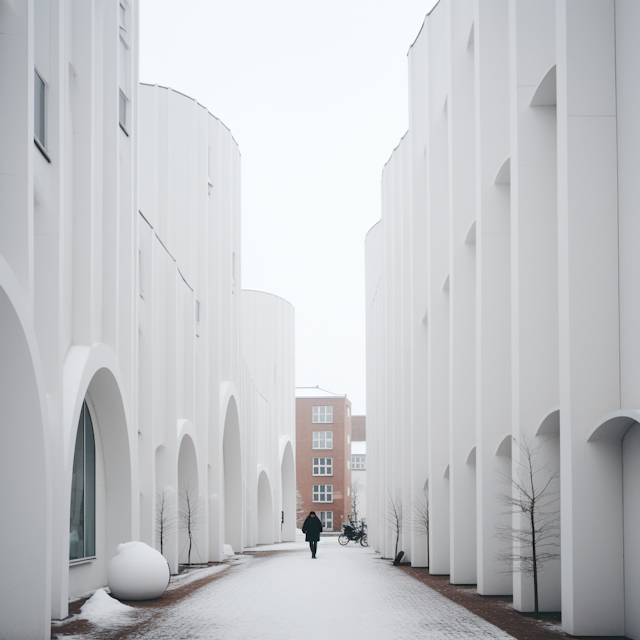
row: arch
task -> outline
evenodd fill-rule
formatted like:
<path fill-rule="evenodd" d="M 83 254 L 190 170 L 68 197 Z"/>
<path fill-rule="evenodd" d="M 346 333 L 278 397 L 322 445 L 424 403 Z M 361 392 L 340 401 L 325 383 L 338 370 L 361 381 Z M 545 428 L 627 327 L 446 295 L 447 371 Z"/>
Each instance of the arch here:
<path fill-rule="evenodd" d="M 283 518 L 281 538 L 283 542 L 291 541 L 295 541 L 296 525 L 296 480 L 295 463 L 292 444 L 288 436 L 284 436 L 286 443 L 281 455 L 281 489 Z"/>
<path fill-rule="evenodd" d="M 512 434 L 509 432 L 502 438 L 495 453 L 495 457 L 502 456 L 511 458 L 512 452 Z"/>
<path fill-rule="evenodd" d="M 0 592 L 0 617 L 3 633 L 12 638 L 46 637 L 50 626 L 51 594 L 51 534 L 52 528 L 51 453 L 45 388 L 35 336 L 29 320 L 29 313 L 19 285 L 7 263 L 0 256 L 0 392 L 0 481 L 4 490 L 0 493 L 0 509 L 3 525 L 0 529 Z"/>
<path fill-rule="evenodd" d="M 63 555 L 68 558 L 69 540 L 69 516 L 74 450 L 81 409 L 86 399 L 91 412 L 96 446 L 97 484 L 104 475 L 102 495 L 96 495 L 96 559 L 90 563 L 72 567 L 68 569 L 69 583 L 68 594 L 72 595 L 99 587 L 106 583 L 107 562 L 116 554 L 117 545 L 135 538 L 133 513 L 135 480 L 131 456 L 132 448 L 127 408 L 121 389 L 124 388 L 117 360 L 111 349 L 106 344 L 98 344 L 92 347 L 74 346 L 70 348 L 63 365 L 63 437 L 65 441 L 65 489 L 60 507 L 67 525 L 62 533 Z M 68 590 L 62 587 L 62 595 Z"/>
<path fill-rule="evenodd" d="M 274 517 L 271 484 L 269 477 L 265 469 L 260 470 L 261 465 L 259 465 L 257 494 L 258 500 L 258 536 L 257 540 L 258 544 L 274 544 L 274 539 L 273 523 Z"/>
<path fill-rule="evenodd" d="M 560 430 L 560 410 L 559 406 L 555 406 L 550 410 L 542 420 L 535 434 L 536 437 L 548 434 L 559 434 Z"/>
<path fill-rule="evenodd" d="M 494 184 L 498 185 L 501 184 L 510 184 L 511 175 L 510 170 L 510 156 L 508 156 L 503 162 L 501 166 L 498 171 L 494 180 Z"/>
<path fill-rule="evenodd" d="M 530 103 L 531 107 L 540 106 L 555 106 L 557 103 L 556 67 L 556 65 L 553 65 L 540 82 L 534 93 Z"/>
<path fill-rule="evenodd" d="M 619 410 L 611 413 L 606 416 L 593 427 L 587 437 L 587 442 L 594 442 L 603 440 L 612 441 L 622 441 L 628 429 L 635 423 L 640 421 L 640 410 Z"/>
<path fill-rule="evenodd" d="M 224 543 L 230 544 L 235 553 L 241 553 L 243 548 L 242 524 L 243 518 L 242 463 L 239 417 L 235 396 L 229 394 L 225 412 L 223 434 L 224 500 Z"/>
<path fill-rule="evenodd" d="M 470 450 L 467 455 L 466 460 L 466 465 L 475 464 L 476 462 L 476 446 L 474 445 Z"/>
<path fill-rule="evenodd" d="M 190 564 L 207 562 L 203 541 L 204 518 L 205 514 L 202 502 L 198 477 L 198 465 L 196 449 L 195 431 L 192 424 L 186 420 L 178 420 L 179 443 L 178 454 L 178 528 L 179 564 Z M 188 536 L 191 529 L 191 538 Z"/>

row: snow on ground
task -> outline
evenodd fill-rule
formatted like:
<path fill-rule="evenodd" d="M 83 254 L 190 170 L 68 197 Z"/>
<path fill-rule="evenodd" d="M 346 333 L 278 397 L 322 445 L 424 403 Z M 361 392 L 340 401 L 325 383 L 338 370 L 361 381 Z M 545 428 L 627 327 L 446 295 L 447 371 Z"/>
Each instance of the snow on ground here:
<path fill-rule="evenodd" d="M 98 589 L 84 604 L 81 608 L 81 612 L 77 617 L 81 619 L 85 619 L 94 624 L 102 626 L 118 626 L 126 624 L 130 622 L 130 614 L 134 612 L 134 608 L 124 604 L 109 595 L 102 589 Z"/>
<path fill-rule="evenodd" d="M 185 570 L 180 574 L 171 576 L 171 580 L 167 590 L 170 591 L 174 589 L 182 587 L 187 584 L 210 576 L 226 570 L 233 565 L 250 561 L 252 559 L 246 555 L 246 557 L 234 555 L 234 558 L 229 558 L 223 563 L 208 567 L 201 567 L 189 568 Z"/>
<path fill-rule="evenodd" d="M 265 640 L 295 640 L 309 633 L 324 635 L 328 624 L 353 640 L 446 640 L 507 639 L 511 636 L 397 569 L 369 548 L 351 545 L 342 548 L 334 537 L 320 539 L 317 559 L 311 560 L 308 545 L 302 542 L 257 547 L 254 551 L 277 550 L 282 552 L 239 563 L 221 578 L 206 585 L 175 605 L 155 611 L 154 620 L 141 631 L 127 636 L 132 640 L 245 640 L 250 637 Z"/>

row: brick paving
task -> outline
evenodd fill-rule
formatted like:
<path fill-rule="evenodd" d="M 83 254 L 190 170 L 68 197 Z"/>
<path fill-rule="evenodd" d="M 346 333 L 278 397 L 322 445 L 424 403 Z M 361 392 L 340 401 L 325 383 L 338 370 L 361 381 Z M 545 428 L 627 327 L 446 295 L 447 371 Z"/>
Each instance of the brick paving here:
<path fill-rule="evenodd" d="M 280 546 L 264 548 L 249 561 L 237 564 L 181 599 L 170 601 L 164 607 L 159 600 L 154 605 L 129 603 L 136 607 L 129 620 L 120 622 L 118 627 L 74 628 L 61 625 L 56 628 L 57 638 L 88 638 L 104 640 L 123 638 L 134 640 L 245 640 L 252 637 L 267 640 L 296 640 L 311 630 L 314 635 L 343 634 L 353 640 L 443 640 L 508 639 L 512 636 L 381 559 L 373 550 L 352 545 L 340 547 L 336 538 L 323 538 L 318 548 L 318 559 L 312 560 L 305 543 L 282 545 L 283 551 L 265 552 Z"/>

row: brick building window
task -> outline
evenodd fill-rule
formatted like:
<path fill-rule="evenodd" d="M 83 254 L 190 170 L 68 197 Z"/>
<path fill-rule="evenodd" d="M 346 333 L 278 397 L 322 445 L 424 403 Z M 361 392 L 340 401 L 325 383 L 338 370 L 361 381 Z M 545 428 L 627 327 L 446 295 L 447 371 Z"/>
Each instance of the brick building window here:
<path fill-rule="evenodd" d="M 353 470 L 360 469 L 366 469 L 365 462 L 366 455 L 351 455 L 351 467 Z"/>
<path fill-rule="evenodd" d="M 313 502 L 317 502 L 326 503 L 333 502 L 333 485 L 314 485 L 313 490 Z"/>
<path fill-rule="evenodd" d="M 320 514 L 321 523 L 323 527 L 323 529 L 328 530 L 333 530 L 333 511 L 321 511 Z"/>
<path fill-rule="evenodd" d="M 312 449 L 333 449 L 333 431 L 320 431 L 318 432 L 313 432 L 313 442 Z"/>
<path fill-rule="evenodd" d="M 332 458 L 313 458 L 313 476 L 332 476 Z"/>
<path fill-rule="evenodd" d="M 333 423 L 333 406 L 313 406 L 313 423 Z"/>

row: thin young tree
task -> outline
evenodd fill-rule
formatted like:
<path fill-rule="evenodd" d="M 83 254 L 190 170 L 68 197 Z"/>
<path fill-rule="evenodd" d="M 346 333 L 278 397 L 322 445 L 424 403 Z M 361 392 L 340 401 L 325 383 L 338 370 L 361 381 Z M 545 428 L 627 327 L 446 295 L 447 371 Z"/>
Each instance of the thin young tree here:
<path fill-rule="evenodd" d="M 164 553 L 164 547 L 169 535 L 175 531 L 175 515 L 171 507 L 172 500 L 175 493 L 172 487 L 168 486 L 163 488 L 158 484 L 156 487 L 156 535 L 159 543 L 161 555 Z"/>
<path fill-rule="evenodd" d="M 358 520 L 358 512 L 359 506 L 361 502 L 361 498 L 362 484 L 359 479 L 354 480 L 350 487 L 350 503 L 351 511 L 353 515 L 354 524 L 357 526 Z"/>
<path fill-rule="evenodd" d="M 296 518 L 297 528 L 300 529 L 302 528 L 304 521 L 306 517 L 306 512 L 304 506 L 304 502 L 299 490 L 296 490 Z"/>
<path fill-rule="evenodd" d="M 413 531 L 426 537 L 427 551 L 427 567 L 429 564 L 429 535 L 430 531 L 429 512 L 429 497 L 427 488 L 423 488 L 422 494 L 414 498 L 412 520 Z"/>
<path fill-rule="evenodd" d="M 195 540 L 195 533 L 203 523 L 204 517 L 201 502 L 198 495 L 197 487 L 192 486 L 190 482 L 186 481 L 182 486 L 180 491 L 178 517 L 180 528 L 187 532 L 188 547 L 187 560 L 187 564 L 191 566 L 191 554 L 193 546 L 201 559 Z"/>
<path fill-rule="evenodd" d="M 507 565 L 507 573 L 523 573 L 533 577 L 535 614 L 539 613 L 538 600 L 538 578 L 546 563 L 559 557 L 560 517 L 558 492 L 556 486 L 559 473 L 539 461 L 539 453 L 549 439 L 542 440 L 536 445 L 522 435 L 517 439 L 512 440 L 517 449 L 516 455 L 513 460 L 511 477 L 500 472 L 503 483 L 510 487 L 510 491 L 498 496 L 500 503 L 506 507 L 505 515 L 511 516 L 509 523 L 496 525 L 496 537 L 508 544 L 508 550 L 497 555 L 497 559 Z"/>
<path fill-rule="evenodd" d="M 383 517 L 384 526 L 392 531 L 395 536 L 395 549 L 394 562 L 396 561 L 398 554 L 399 539 L 402 532 L 403 523 L 402 506 L 401 498 L 394 499 L 390 491 L 389 494 L 387 504 L 387 509 L 384 518 Z"/>

